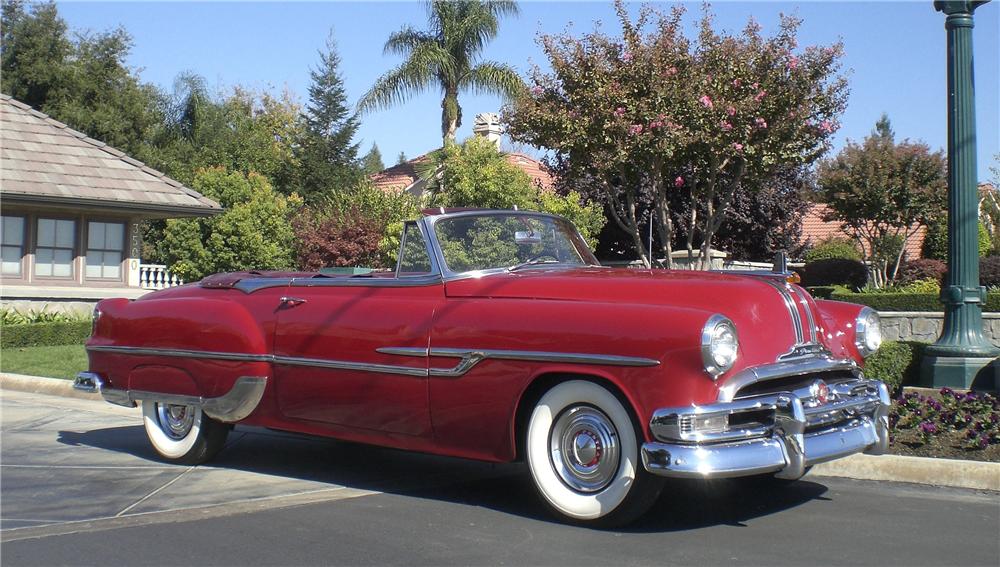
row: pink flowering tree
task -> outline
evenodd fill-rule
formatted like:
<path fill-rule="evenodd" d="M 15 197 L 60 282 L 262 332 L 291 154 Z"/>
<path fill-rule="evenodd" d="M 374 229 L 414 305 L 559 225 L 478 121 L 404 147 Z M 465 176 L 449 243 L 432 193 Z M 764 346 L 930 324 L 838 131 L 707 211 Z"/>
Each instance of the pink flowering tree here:
<path fill-rule="evenodd" d="M 738 189 L 756 190 L 780 169 L 814 163 L 828 148 L 847 97 L 847 81 L 838 74 L 842 45 L 799 49 L 795 40 L 799 19 L 783 16 L 776 34 L 765 38 L 753 20 L 737 35 L 714 31 L 710 11 L 706 8 L 696 38 L 685 37 L 682 27 L 683 7 L 666 14 L 645 5 L 634 22 L 620 0 L 616 4 L 622 31 L 620 39 L 596 30 L 579 38 L 566 34 L 540 37 L 552 71 L 532 70 L 531 87 L 505 111 L 511 138 L 551 150 L 564 182 L 601 200 L 618 227 L 629 234 L 638 257 L 649 267 L 656 255 L 662 255 L 669 265 L 674 241 L 706 261 L 713 239 L 729 213 Z M 644 227 L 651 221 L 656 228 L 660 250 L 648 250 Z M 693 204 L 681 215 L 670 207 L 678 192 L 685 194 Z"/>

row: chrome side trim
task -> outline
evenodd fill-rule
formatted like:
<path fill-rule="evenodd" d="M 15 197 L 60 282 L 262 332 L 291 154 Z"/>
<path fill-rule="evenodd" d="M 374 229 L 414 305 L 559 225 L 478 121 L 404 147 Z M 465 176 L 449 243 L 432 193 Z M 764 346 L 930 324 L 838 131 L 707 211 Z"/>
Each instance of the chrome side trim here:
<path fill-rule="evenodd" d="M 251 354 L 180 349 L 149 348 L 122 346 L 99 346 L 87 346 L 88 350 L 103 352 L 114 352 L 138 356 L 160 356 L 186 358 L 241 361 L 250 362 L 265 362 L 295 366 L 303 366 L 396 374 L 422 377 L 427 375 L 426 369 L 400 366 L 334 360 L 261 354 Z"/>
<path fill-rule="evenodd" d="M 404 375 L 410 376 L 425 377 L 427 373 L 426 369 L 401 366 L 333 360 L 296 357 L 282 356 L 273 356 L 273 363 L 291 366 L 303 366 L 332 369 Z"/>
<path fill-rule="evenodd" d="M 619 366 L 644 367 L 659 365 L 659 361 L 651 359 L 611 355 L 533 351 L 457 349 L 449 348 L 431 349 L 407 347 L 382 347 L 375 350 L 379 353 L 415 357 L 445 357 L 462 359 L 455 367 L 448 369 L 429 369 L 404 366 L 276 355 L 256 354 L 122 346 L 95 345 L 86 347 L 90 351 L 113 352 L 137 356 L 162 356 L 184 358 L 244 361 L 249 362 L 266 362 L 291 366 L 301 366 L 424 377 L 430 376 L 447 377 L 461 377 L 481 361 L 487 359 L 512 360 Z"/>
<path fill-rule="evenodd" d="M 804 358 L 749 368 L 739 372 L 731 377 L 719 388 L 718 402 L 730 402 L 741 389 L 753 383 L 791 376 L 796 376 L 816 373 L 836 371 L 851 371 L 860 377 L 860 370 L 855 362 L 850 359 L 835 359 L 825 356 L 819 356 L 811 358 Z"/>
<path fill-rule="evenodd" d="M 101 345 L 92 345 L 85 348 L 89 351 L 102 352 L 113 352 L 138 356 L 160 356 L 201 359 L 232 360 L 258 362 L 272 362 L 274 358 L 270 355 L 209 351 L 202 351 L 183 349 L 159 348 Z"/>
<path fill-rule="evenodd" d="M 487 359 L 544 362 L 559 362 L 573 364 L 582 364 L 639 367 L 658 366 L 660 361 L 645 358 L 609 355 L 578 353 L 565 353 L 542 351 L 530 351 L 483 349 L 482 350 L 450 348 L 383 347 L 376 349 L 379 353 L 405 356 L 424 357 L 437 357 L 460 358 L 461 360 L 455 367 L 444 369 L 432 368 L 427 371 L 429 376 L 444 377 L 459 377 L 464 375 L 480 362 Z"/>

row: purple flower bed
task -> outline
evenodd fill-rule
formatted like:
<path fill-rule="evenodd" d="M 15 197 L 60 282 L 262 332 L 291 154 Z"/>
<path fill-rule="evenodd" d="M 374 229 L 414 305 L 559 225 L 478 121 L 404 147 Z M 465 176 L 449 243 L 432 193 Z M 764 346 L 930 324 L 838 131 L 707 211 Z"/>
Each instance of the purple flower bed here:
<path fill-rule="evenodd" d="M 984 393 L 958 393 L 949 388 L 942 388 L 937 396 L 925 396 L 914 392 L 904 393 L 895 400 L 890 415 L 890 451 L 898 453 L 985 460 L 996 460 L 1000 450 L 1000 399 L 995 395 Z"/>

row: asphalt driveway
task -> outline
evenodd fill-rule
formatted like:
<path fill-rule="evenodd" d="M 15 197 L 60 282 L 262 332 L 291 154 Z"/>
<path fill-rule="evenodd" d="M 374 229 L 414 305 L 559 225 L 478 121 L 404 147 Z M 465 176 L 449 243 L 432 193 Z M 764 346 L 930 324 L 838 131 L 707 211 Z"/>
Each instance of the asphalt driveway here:
<path fill-rule="evenodd" d="M 213 466 L 187 467 L 159 463 L 144 437 L 138 412 L 90 401 L 2 391 L 0 538 L 4 565 L 135 565 L 490 564 L 537 565 L 800 564 L 997 565 L 1000 561 L 1000 497 L 997 493 L 813 477 L 783 487 L 757 480 L 671 483 L 649 516 L 624 531 L 596 531 L 554 523 L 536 498 L 522 466 L 484 464 L 293 436 L 262 430 L 237 429 Z"/>

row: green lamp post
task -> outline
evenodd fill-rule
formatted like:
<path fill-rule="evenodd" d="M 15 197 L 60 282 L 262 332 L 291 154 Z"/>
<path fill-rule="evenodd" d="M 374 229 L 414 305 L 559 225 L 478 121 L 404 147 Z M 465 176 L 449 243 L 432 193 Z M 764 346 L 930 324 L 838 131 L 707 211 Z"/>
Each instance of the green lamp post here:
<path fill-rule="evenodd" d="M 978 247 L 977 243 L 978 209 L 975 108 L 972 35 L 974 10 L 989 0 L 936 0 L 934 8 L 946 15 L 948 100 L 948 175 L 949 193 L 948 216 L 948 275 L 941 297 L 945 312 L 942 333 L 938 341 L 926 348 L 921 370 L 921 381 L 926 386 L 990 389 L 996 389 L 996 379 L 992 362 L 1000 353 L 983 335 L 981 306 L 985 296 L 985 289 L 979 285 Z"/>

